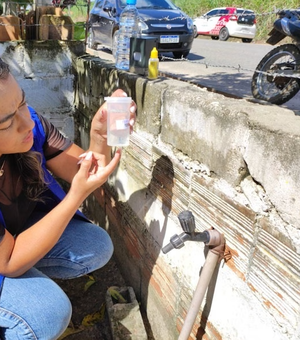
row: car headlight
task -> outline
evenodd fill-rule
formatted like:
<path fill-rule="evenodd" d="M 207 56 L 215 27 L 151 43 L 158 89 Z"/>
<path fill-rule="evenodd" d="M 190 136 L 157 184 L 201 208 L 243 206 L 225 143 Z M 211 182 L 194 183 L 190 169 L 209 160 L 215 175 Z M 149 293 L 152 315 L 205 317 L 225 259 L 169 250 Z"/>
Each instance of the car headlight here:
<path fill-rule="evenodd" d="M 189 29 L 193 29 L 194 23 L 193 25 L 193 20 L 189 17 L 187 17 L 187 28 Z"/>
<path fill-rule="evenodd" d="M 139 20 L 139 25 L 138 23 L 140 31 L 141 32 L 147 30 L 148 30 L 148 26 L 143 20 Z"/>

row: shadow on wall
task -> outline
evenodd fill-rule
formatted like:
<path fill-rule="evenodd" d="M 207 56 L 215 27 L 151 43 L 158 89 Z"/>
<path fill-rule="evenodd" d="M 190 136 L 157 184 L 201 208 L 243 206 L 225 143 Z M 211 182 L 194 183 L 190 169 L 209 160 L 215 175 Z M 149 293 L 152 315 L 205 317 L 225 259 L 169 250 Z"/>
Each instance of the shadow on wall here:
<path fill-rule="evenodd" d="M 139 242 L 143 243 L 141 248 L 142 252 L 141 257 L 142 261 L 135 261 L 137 281 L 135 289 L 139 296 L 142 303 L 142 310 L 149 311 L 147 303 L 153 299 L 153 293 L 151 294 L 151 290 L 161 289 L 155 285 L 159 285 L 160 269 L 157 262 L 165 236 L 167 228 L 169 215 L 172 210 L 172 205 L 173 193 L 175 182 L 173 162 L 166 156 L 161 156 L 155 163 L 152 173 L 151 180 L 147 187 L 133 193 L 130 197 L 127 202 L 144 225 L 143 233 L 143 237 L 139 237 Z M 202 312 L 200 322 L 195 324 L 197 328 L 197 340 L 203 339 L 206 336 L 207 322 L 211 309 L 219 270 L 220 262 L 214 270 L 212 277 L 207 290 L 205 305 Z M 149 340 L 154 339 L 153 332 L 148 322 L 147 329 Z M 204 257 L 206 258 L 210 247 L 204 247 Z M 211 326 L 209 328 L 210 332 L 217 333 Z M 201 275 L 202 267 L 199 275 Z"/>
<path fill-rule="evenodd" d="M 146 311 L 148 298 L 151 282 L 152 272 L 159 269 L 155 267 L 165 235 L 168 221 L 168 216 L 172 209 L 172 201 L 174 182 L 174 172 L 173 165 L 170 159 L 165 156 L 161 156 L 156 162 L 153 168 L 151 180 L 147 187 L 133 193 L 130 197 L 127 202 L 144 226 L 144 237 L 138 240 L 144 244 L 138 245 L 142 249 L 141 256 L 142 261 L 138 261 L 135 275 L 136 285 L 135 289 L 142 301 L 142 309 Z M 161 202 L 161 205 L 157 204 L 157 202 Z M 153 277 L 158 276 L 154 274 Z M 148 328 L 148 335 L 150 335 Z"/>

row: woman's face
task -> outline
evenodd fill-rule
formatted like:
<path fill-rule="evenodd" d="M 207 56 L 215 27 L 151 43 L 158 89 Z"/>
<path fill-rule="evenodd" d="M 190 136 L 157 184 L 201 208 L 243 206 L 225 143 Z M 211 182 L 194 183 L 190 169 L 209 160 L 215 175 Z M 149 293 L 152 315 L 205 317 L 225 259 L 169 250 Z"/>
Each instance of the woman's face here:
<path fill-rule="evenodd" d="M 33 144 L 33 135 L 32 130 L 34 127 L 34 123 L 30 115 L 26 102 L 24 93 L 19 86 L 13 76 L 9 73 L 8 79 L 0 79 L 0 155 L 4 154 L 21 153 L 29 151 Z"/>

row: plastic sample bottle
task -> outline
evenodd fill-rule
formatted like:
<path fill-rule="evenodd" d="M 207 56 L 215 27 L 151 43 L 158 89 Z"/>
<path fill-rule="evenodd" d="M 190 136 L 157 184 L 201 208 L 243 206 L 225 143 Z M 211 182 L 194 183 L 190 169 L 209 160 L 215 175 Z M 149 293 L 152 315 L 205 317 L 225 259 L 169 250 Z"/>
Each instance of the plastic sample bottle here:
<path fill-rule="evenodd" d="M 131 97 L 105 97 L 107 104 L 107 145 L 112 146 L 125 146 L 129 145 L 130 127 L 129 128 L 130 110 L 130 106 L 132 101 Z"/>
<path fill-rule="evenodd" d="M 151 51 L 150 56 L 148 63 L 148 79 L 156 79 L 158 76 L 158 69 L 159 63 L 158 52 L 155 46 Z"/>
<path fill-rule="evenodd" d="M 117 35 L 116 56 L 116 62 L 115 64 L 116 68 L 123 70 L 129 70 L 130 58 L 130 37 L 139 37 L 140 35 L 139 22 L 139 18 L 138 11 L 136 7 L 136 0 L 127 0 L 126 5 L 120 16 L 118 36 Z"/>

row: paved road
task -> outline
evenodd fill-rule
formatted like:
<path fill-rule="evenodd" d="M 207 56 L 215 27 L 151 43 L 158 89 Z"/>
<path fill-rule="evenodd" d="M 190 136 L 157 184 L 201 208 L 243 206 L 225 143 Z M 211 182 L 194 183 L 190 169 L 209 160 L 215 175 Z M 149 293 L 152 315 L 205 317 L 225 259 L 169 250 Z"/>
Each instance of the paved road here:
<path fill-rule="evenodd" d="M 235 96 L 240 98 L 253 99 L 250 86 L 253 73 L 257 65 L 266 53 L 267 53 L 274 47 L 266 44 L 256 44 L 252 43 L 248 44 L 234 41 L 228 41 L 224 42 L 198 37 L 194 42 L 193 47 L 187 59 L 188 60 L 174 60 L 172 54 L 164 54 L 162 60 L 159 64 L 159 71 L 164 74 L 195 83 L 203 87 L 216 90 L 218 92 Z M 300 93 L 282 106 L 290 109 L 299 115 L 300 105 Z M 113 60 L 111 53 L 107 50 L 98 48 L 98 51 L 94 51 L 93 54 L 98 55 L 101 59 Z"/>

